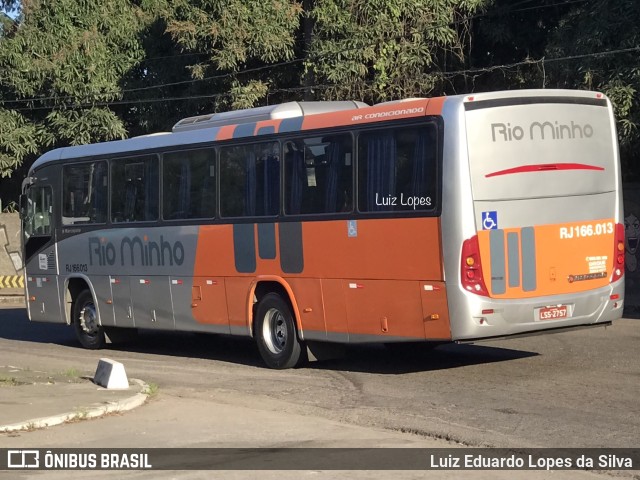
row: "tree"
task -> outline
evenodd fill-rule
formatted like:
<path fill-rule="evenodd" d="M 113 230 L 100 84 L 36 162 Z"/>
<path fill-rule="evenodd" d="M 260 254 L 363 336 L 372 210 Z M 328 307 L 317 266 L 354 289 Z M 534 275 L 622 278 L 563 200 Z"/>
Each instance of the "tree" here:
<path fill-rule="evenodd" d="M 482 15 L 472 21 L 471 36 L 465 60 L 465 67 L 461 73 L 448 76 L 454 89 L 461 92 L 490 91 L 519 88 L 544 88 L 546 79 L 545 65 L 541 61 L 547 54 L 547 47 L 551 36 L 555 31 L 563 18 L 571 9 L 574 1 L 547 0 L 514 2 L 510 0 L 494 0 Z"/>
<path fill-rule="evenodd" d="M 640 181 L 640 144 L 640 59 L 640 3 L 629 0 L 590 0 L 574 6 L 562 20 L 548 41 L 547 54 L 549 58 L 566 58 L 566 60 L 549 64 L 547 84 L 555 87 L 599 90 L 606 94 L 612 101 L 616 115 L 625 180 Z"/>
<path fill-rule="evenodd" d="M 514 5 L 510 0 L 497 0 L 486 11 L 486 15 L 474 22 L 472 48 L 467 56 L 468 66 L 465 74 L 457 76 L 456 85 L 461 91 L 484 91 L 517 88 L 555 88 L 588 89 L 602 91 L 611 99 L 615 112 L 625 181 L 640 180 L 640 135 L 638 131 L 639 121 L 640 64 L 638 60 L 640 33 L 640 4 L 631 0 L 580 0 L 572 1 L 542 0 L 534 5 L 524 2 Z"/>
<path fill-rule="evenodd" d="M 302 8 L 298 1 L 286 0 L 231 0 L 224 2 L 205 0 L 176 0 L 167 3 L 162 12 L 162 18 L 166 25 L 166 31 L 184 53 L 201 54 L 201 58 L 187 67 L 194 81 L 209 79 L 206 83 L 208 90 L 216 93 L 208 103 L 210 110 L 247 108 L 265 100 L 270 90 L 278 86 L 279 73 L 274 69 L 265 67 L 294 59 L 296 32 L 299 28 Z"/>
<path fill-rule="evenodd" d="M 488 0 L 317 0 L 309 13 L 314 23 L 312 39 L 305 65 L 315 78 L 319 98 L 328 99 L 347 98 L 373 102 L 439 93 L 445 89 L 440 72 L 448 67 L 462 65 L 471 15 L 488 5 Z"/>
<path fill-rule="evenodd" d="M 260 103 L 294 99 L 355 99 L 373 102 L 431 93 L 439 84 L 437 71 L 448 62 L 459 62 L 463 55 L 468 23 L 466 17 L 484 6 L 489 0 L 332 0 L 276 1 L 234 0 L 223 6 L 215 2 L 203 0 L 192 2 L 182 0 L 169 3 L 165 13 L 168 33 L 188 52 L 209 52 L 208 57 L 190 67 L 194 78 L 201 79 L 225 73 L 229 75 L 210 84 L 229 95 L 217 98 L 215 108 L 246 108 Z"/>
<path fill-rule="evenodd" d="M 303 98 L 316 99 L 352 98 L 371 102 L 427 94 L 438 87 L 438 68 L 463 59 L 469 16 L 490 0 L 302 0 L 231 0 L 224 2 L 213 0 L 60 0 L 53 2 L 42 0 L 0 0 L 4 8 L 22 7 L 19 20 L 3 28 L 0 45 L 0 176 L 5 176 L 28 159 L 51 147 L 116 139 L 165 129 L 181 117 L 202 113 Z"/>
<path fill-rule="evenodd" d="M 123 123 L 105 103 L 118 99 L 121 94 L 120 80 L 145 55 L 138 36 L 148 23 L 149 17 L 142 8 L 127 0 L 114 0 L 107 2 L 96 0 L 60 0 L 53 2 L 42 0 L 23 0 L 20 24 L 4 34 L 0 42 L 1 99 L 0 118 L 0 176 L 7 176 L 29 156 L 39 153 L 46 147 L 124 138 L 126 133 Z"/>

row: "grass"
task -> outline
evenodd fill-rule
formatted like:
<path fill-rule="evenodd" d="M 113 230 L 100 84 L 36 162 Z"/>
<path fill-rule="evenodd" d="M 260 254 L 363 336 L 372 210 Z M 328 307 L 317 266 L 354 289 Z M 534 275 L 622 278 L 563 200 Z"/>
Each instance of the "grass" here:
<path fill-rule="evenodd" d="M 11 387 L 20 385 L 20 382 L 14 377 L 4 376 L 0 376 L 0 387 L 3 386 Z"/>
<path fill-rule="evenodd" d="M 36 424 L 32 422 L 26 424 L 21 430 L 25 432 L 31 432 L 37 430 Z"/>
<path fill-rule="evenodd" d="M 66 377 L 74 379 L 79 379 L 81 375 L 81 372 L 75 368 L 71 367 L 73 368 L 69 368 L 62 373 Z"/>
<path fill-rule="evenodd" d="M 159 390 L 159 386 L 157 384 L 153 383 L 148 383 L 143 393 L 149 396 L 149 397 L 153 397 L 157 395 Z"/>
<path fill-rule="evenodd" d="M 74 420 L 83 420 L 87 418 L 88 416 L 88 412 L 87 408 L 81 407 L 83 408 L 77 408 L 75 411 L 75 415 Z"/>

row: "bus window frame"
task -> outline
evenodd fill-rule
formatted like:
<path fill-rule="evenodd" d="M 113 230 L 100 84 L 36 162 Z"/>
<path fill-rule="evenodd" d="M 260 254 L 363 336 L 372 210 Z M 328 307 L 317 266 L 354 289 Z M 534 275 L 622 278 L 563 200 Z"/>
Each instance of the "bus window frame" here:
<path fill-rule="evenodd" d="M 363 125 L 332 127 L 236 138 L 219 141 L 212 141 L 135 151 L 122 152 L 117 154 L 101 154 L 54 161 L 51 165 L 60 168 L 60 175 L 64 166 L 106 160 L 109 168 L 108 177 L 108 213 L 106 224 L 89 223 L 61 226 L 61 218 L 56 218 L 56 229 L 60 229 L 63 235 L 72 234 L 71 230 L 86 230 L 105 228 L 121 228 L 138 225 L 215 225 L 303 221 L 325 221 L 349 219 L 439 217 L 442 212 L 442 187 L 444 131 L 444 122 L 441 116 L 427 116 L 400 121 L 394 120 L 368 123 Z M 431 210 L 409 210 L 364 212 L 359 210 L 358 201 L 359 174 L 358 137 L 363 132 L 388 128 L 407 128 L 420 126 L 427 124 L 434 124 L 436 129 L 437 152 L 436 161 L 436 192 L 434 196 L 436 207 Z M 353 171 L 352 186 L 354 197 L 352 210 L 348 212 L 293 214 L 285 213 L 284 199 L 285 179 L 284 144 L 289 141 L 320 136 L 330 135 L 349 134 L 352 140 L 352 153 Z M 277 141 L 280 158 L 280 202 L 278 214 L 268 216 L 245 216 L 225 217 L 221 216 L 221 148 L 243 146 Z M 214 218 L 182 219 L 163 219 L 163 154 L 206 149 L 215 150 L 215 173 L 216 177 L 215 214 Z M 112 165 L 119 160 L 155 156 L 158 162 L 158 216 L 157 220 L 122 222 L 112 222 Z M 62 178 L 59 182 L 60 196 L 62 191 Z M 62 213 L 60 208 L 55 217 L 61 217 Z"/>
<path fill-rule="evenodd" d="M 183 148 L 171 147 L 171 149 L 164 150 L 160 152 L 154 152 L 160 157 L 159 172 L 159 179 L 160 183 L 159 194 L 159 198 L 160 202 L 158 223 L 201 224 L 209 224 L 214 223 L 220 219 L 219 208 L 219 162 L 219 145 L 215 143 L 206 144 L 195 146 L 187 145 L 188 148 Z M 165 218 L 164 199 L 164 175 L 165 155 L 186 153 L 194 151 L 203 151 L 208 150 L 213 152 L 214 180 L 214 207 L 213 216 L 209 217 L 179 218 Z"/>
<path fill-rule="evenodd" d="M 133 225 L 142 224 L 146 225 L 155 224 L 159 224 L 162 222 L 161 217 L 161 186 L 162 182 L 161 167 L 161 157 L 162 153 L 154 150 L 144 151 L 131 155 L 121 155 L 110 157 L 108 161 L 109 167 L 109 179 L 108 183 L 109 187 L 109 203 L 108 208 L 109 212 L 108 223 L 112 228 Z M 153 220 L 137 220 L 117 222 L 113 221 L 112 200 L 113 188 L 112 190 L 113 180 L 113 170 L 114 164 L 120 160 L 133 160 L 140 158 L 144 165 L 143 157 L 155 157 L 158 170 L 157 187 L 157 217 Z"/>
<path fill-rule="evenodd" d="M 355 192 L 355 210 L 358 216 L 362 218 L 417 217 L 440 217 L 442 210 L 441 200 L 442 198 L 442 191 L 443 171 L 442 167 L 443 159 L 443 155 L 444 125 L 441 117 L 434 116 L 421 118 L 420 121 L 416 121 L 397 123 L 385 122 L 379 125 L 375 124 L 368 124 L 357 131 L 354 148 L 356 152 L 355 157 L 356 162 L 355 173 L 356 176 L 355 181 L 357 190 Z M 405 128 L 405 129 L 414 128 L 418 129 L 432 124 L 435 129 L 435 139 L 436 143 L 434 165 L 434 171 L 436 178 L 434 183 L 435 189 L 435 194 L 430 198 L 434 199 L 435 206 L 429 209 L 412 210 L 408 209 L 404 210 L 390 210 L 370 211 L 360 210 L 360 141 L 361 135 L 386 130 Z"/>
<path fill-rule="evenodd" d="M 61 161 L 58 171 L 60 177 L 59 181 L 60 189 L 60 211 L 57 225 L 64 229 L 83 227 L 101 227 L 111 223 L 110 218 L 110 209 L 111 205 L 110 201 L 111 173 L 111 167 L 109 159 L 103 156 L 95 157 L 83 157 L 77 161 Z M 105 162 L 107 169 L 107 206 L 105 214 L 106 218 L 104 222 L 89 222 L 66 224 L 64 222 L 64 184 L 64 168 L 70 166 L 80 166 L 90 164 L 96 164 L 100 162 Z"/>
<path fill-rule="evenodd" d="M 215 143 L 217 154 L 216 160 L 217 166 L 217 172 L 216 212 L 215 223 L 220 224 L 251 223 L 272 223 L 284 217 L 283 212 L 283 149 L 283 137 L 277 135 L 272 135 L 245 137 L 226 142 Z M 279 204 L 277 213 L 270 215 L 247 215 L 225 216 L 222 213 L 222 151 L 227 148 L 248 147 L 255 145 L 273 143 L 278 144 L 279 164 L 278 173 L 279 177 L 278 182 L 278 187 L 279 191 L 278 200 Z M 251 141 L 242 141 L 247 138 L 253 139 Z"/>
<path fill-rule="evenodd" d="M 281 189 L 282 201 L 280 216 L 283 222 L 292 219 L 329 220 L 336 219 L 349 218 L 357 213 L 355 193 L 357 172 L 356 159 L 357 153 L 355 152 L 356 142 L 356 129 L 341 127 L 330 129 L 318 129 L 298 132 L 299 134 L 280 137 L 282 154 L 281 177 Z M 352 204 L 350 211 L 310 213 L 287 213 L 285 208 L 286 204 L 286 161 L 284 157 L 284 146 L 288 143 L 328 135 L 340 135 L 349 136 L 351 140 L 351 160 L 352 166 L 351 170 L 352 176 L 351 180 L 352 186 Z"/>
<path fill-rule="evenodd" d="M 25 238 L 42 237 L 53 237 L 57 223 L 55 214 L 54 189 L 52 184 L 48 183 L 44 183 L 40 184 L 37 183 L 30 185 L 25 195 L 26 209 L 26 214 L 24 217 L 24 226 L 29 225 L 29 229 L 23 227 Z M 37 232 L 34 223 L 36 215 L 35 208 L 36 202 L 34 201 L 33 194 L 37 190 L 48 190 L 50 203 L 48 207 L 49 210 L 48 215 L 48 233 L 41 233 Z"/>

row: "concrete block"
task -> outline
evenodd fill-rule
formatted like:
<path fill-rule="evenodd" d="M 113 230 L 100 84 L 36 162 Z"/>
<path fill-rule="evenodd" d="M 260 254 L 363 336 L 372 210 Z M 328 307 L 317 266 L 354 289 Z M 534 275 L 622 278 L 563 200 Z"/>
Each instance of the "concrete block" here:
<path fill-rule="evenodd" d="M 93 380 L 95 384 L 102 386 L 108 389 L 129 389 L 129 384 L 125 369 L 122 363 L 106 358 L 103 358 L 99 360 L 95 375 Z"/>

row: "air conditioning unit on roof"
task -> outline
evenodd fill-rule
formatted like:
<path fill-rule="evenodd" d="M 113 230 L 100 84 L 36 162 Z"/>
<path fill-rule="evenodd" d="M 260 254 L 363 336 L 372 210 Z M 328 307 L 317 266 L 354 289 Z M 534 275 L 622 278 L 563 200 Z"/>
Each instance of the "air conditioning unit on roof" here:
<path fill-rule="evenodd" d="M 247 109 L 188 117 L 177 122 L 172 129 L 173 133 L 178 132 L 231 125 L 243 124 L 267 120 L 282 119 L 330 112 L 368 107 L 367 103 L 355 101 L 320 101 L 316 102 L 289 102 L 277 105 L 266 106 Z"/>

